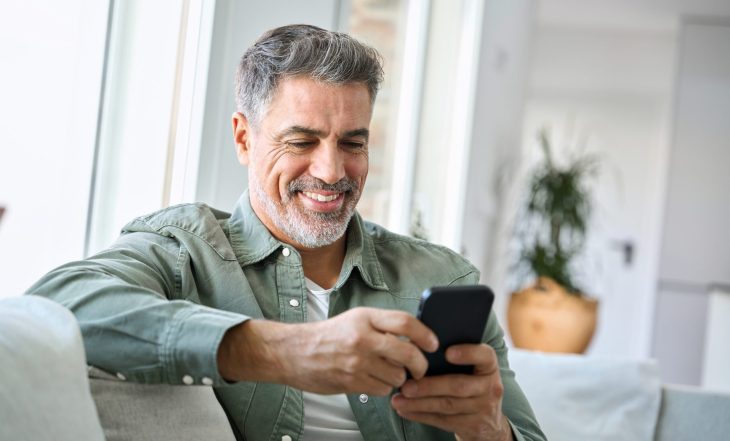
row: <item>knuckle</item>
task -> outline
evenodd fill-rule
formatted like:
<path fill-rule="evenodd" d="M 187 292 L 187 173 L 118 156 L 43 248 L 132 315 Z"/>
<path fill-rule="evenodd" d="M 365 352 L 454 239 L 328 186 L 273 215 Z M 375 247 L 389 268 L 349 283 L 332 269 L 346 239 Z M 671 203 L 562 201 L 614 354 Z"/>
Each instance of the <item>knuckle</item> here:
<path fill-rule="evenodd" d="M 345 372 L 349 375 L 353 375 L 359 372 L 361 367 L 363 363 L 361 357 L 357 355 L 346 358 L 343 364 L 343 368 Z"/>
<path fill-rule="evenodd" d="M 401 312 L 397 312 L 393 318 L 393 323 L 394 327 L 402 331 L 406 331 L 409 327 L 411 320 L 411 316 L 406 313 Z"/>
<path fill-rule="evenodd" d="M 442 409 L 448 413 L 452 413 L 457 410 L 457 401 L 455 398 L 451 397 L 444 397 L 442 401 Z"/>
<path fill-rule="evenodd" d="M 361 333 L 353 332 L 345 337 L 345 345 L 351 350 L 356 350 L 362 347 L 364 343 L 364 337 Z"/>
<path fill-rule="evenodd" d="M 378 386 L 375 391 L 373 395 L 380 396 L 384 396 L 389 395 L 392 388 L 388 385 L 383 384 L 385 385 Z"/>
<path fill-rule="evenodd" d="M 502 383 L 500 382 L 495 382 L 493 386 L 492 387 L 492 393 L 495 397 L 500 398 L 502 398 L 504 394 L 504 387 Z"/>

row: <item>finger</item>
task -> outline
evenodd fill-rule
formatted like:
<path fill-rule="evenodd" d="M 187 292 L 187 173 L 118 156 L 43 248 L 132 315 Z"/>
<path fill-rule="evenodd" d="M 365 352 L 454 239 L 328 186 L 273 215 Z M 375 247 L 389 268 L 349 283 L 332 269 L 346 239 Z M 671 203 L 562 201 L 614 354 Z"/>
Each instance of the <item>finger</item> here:
<path fill-rule="evenodd" d="M 381 358 L 374 358 L 370 363 L 366 370 L 369 375 L 392 387 L 400 387 L 406 380 L 406 373 L 403 366 Z"/>
<path fill-rule="evenodd" d="M 428 352 L 432 352 L 438 349 L 438 340 L 433 332 L 419 320 L 413 316 L 405 312 L 399 311 L 373 310 L 370 316 L 370 320 L 371 326 L 383 332 L 388 332 L 400 336 L 404 336 L 420 348 Z"/>
<path fill-rule="evenodd" d="M 428 363 L 422 352 L 413 344 L 407 341 L 404 341 L 391 334 L 380 334 L 375 337 L 377 340 L 374 345 L 376 354 L 386 359 L 390 360 L 395 364 L 405 367 L 411 374 L 415 378 L 422 378 L 425 374 L 428 367 Z"/>
<path fill-rule="evenodd" d="M 412 379 L 403 384 L 401 391 L 407 398 L 448 396 L 453 397 L 474 397 L 487 394 L 490 389 L 490 385 L 493 381 L 491 376 L 481 376 L 461 374 L 430 376 L 419 379 Z"/>
<path fill-rule="evenodd" d="M 483 397 L 477 398 L 437 397 L 415 398 L 407 398 L 401 394 L 397 394 L 392 397 L 391 402 L 392 406 L 395 410 L 410 413 L 436 413 L 444 415 L 458 415 L 475 414 L 483 410 L 489 404 Z"/>
<path fill-rule="evenodd" d="M 446 359 L 451 363 L 459 365 L 475 365 L 474 375 L 489 375 L 499 371 L 499 366 L 497 357 L 493 348 L 485 344 L 462 344 L 449 347 L 446 351 Z"/>
<path fill-rule="evenodd" d="M 473 415 L 447 415 L 431 413 L 408 412 L 402 411 L 396 411 L 398 415 L 405 419 L 416 422 L 436 427 L 447 432 L 456 433 L 462 430 L 471 424 L 474 417 Z"/>

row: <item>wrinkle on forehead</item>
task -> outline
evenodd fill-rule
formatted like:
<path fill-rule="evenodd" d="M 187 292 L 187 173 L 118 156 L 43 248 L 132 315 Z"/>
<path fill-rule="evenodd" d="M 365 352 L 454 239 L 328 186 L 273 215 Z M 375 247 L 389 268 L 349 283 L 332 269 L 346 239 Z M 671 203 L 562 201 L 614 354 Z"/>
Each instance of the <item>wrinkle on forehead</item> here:
<path fill-rule="evenodd" d="M 332 118 L 340 118 L 344 115 L 348 115 L 351 119 L 351 130 L 359 129 L 368 125 L 372 115 L 372 105 L 367 88 L 364 84 L 356 83 L 337 85 L 322 83 L 307 77 L 294 77 L 284 80 L 280 83 L 265 112 L 262 122 L 277 112 L 282 121 L 288 121 L 282 129 L 288 126 L 299 126 L 316 129 L 330 124 Z M 316 114 L 311 112 L 311 108 L 317 108 Z M 291 115 L 283 115 L 279 112 L 286 112 Z M 346 91 L 346 93 L 336 93 L 339 91 Z"/>

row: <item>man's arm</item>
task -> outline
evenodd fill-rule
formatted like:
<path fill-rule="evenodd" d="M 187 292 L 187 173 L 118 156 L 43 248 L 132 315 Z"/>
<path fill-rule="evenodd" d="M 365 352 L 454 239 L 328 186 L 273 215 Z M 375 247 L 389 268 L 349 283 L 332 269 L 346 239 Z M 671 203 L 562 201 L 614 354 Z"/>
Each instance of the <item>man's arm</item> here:
<path fill-rule="evenodd" d="M 313 323 L 289 324 L 260 320 L 251 320 L 230 330 L 224 338 L 218 353 L 218 365 L 224 378 L 235 381 L 260 381 L 284 384 L 304 390 L 323 394 L 364 392 L 373 395 L 386 395 L 406 381 L 406 370 L 415 378 L 422 378 L 427 368 L 427 362 L 421 350 L 434 351 L 438 346 L 434 334 L 407 312 L 360 307 L 352 309 L 327 320 Z M 407 341 L 397 336 L 408 337 Z"/>
<path fill-rule="evenodd" d="M 186 252 L 175 239 L 148 233 L 133 233 L 121 237 L 113 247 L 86 260 L 67 264 L 50 272 L 28 290 L 28 294 L 44 296 L 64 305 L 74 313 L 82 330 L 88 362 L 137 382 L 154 383 L 187 384 L 191 379 L 197 385 L 206 377 L 219 385 L 223 381 L 218 374 L 216 364 L 216 348 L 227 330 L 245 321 L 249 317 L 203 306 L 183 299 L 192 292 L 180 292 L 184 279 L 191 278 L 185 257 Z M 190 284 L 185 291 L 194 290 L 194 284 Z"/>

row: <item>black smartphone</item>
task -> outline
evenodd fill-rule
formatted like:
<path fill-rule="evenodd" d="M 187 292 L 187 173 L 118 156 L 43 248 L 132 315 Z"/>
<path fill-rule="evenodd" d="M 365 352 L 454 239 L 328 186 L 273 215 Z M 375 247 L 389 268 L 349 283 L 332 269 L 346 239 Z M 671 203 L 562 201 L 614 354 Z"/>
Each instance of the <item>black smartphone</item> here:
<path fill-rule="evenodd" d="M 473 374 L 474 365 L 454 365 L 445 360 L 445 350 L 452 345 L 466 343 L 477 344 L 481 342 L 494 300 L 494 295 L 490 288 L 484 285 L 466 285 L 464 286 L 432 287 L 422 293 L 417 317 L 436 334 L 439 341 L 439 347 L 437 351 L 432 353 L 424 352 L 429 364 L 426 375 L 461 374 Z"/>

